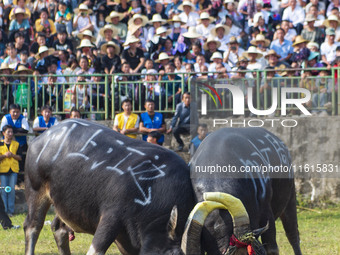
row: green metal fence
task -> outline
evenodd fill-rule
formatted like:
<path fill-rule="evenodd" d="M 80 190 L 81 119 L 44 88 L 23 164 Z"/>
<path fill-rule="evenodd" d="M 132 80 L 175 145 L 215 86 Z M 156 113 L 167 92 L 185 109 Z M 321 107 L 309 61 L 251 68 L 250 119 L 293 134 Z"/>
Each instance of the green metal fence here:
<path fill-rule="evenodd" d="M 68 114 L 70 109 L 74 106 L 93 119 L 112 119 L 117 112 L 121 111 L 121 102 L 126 98 L 130 98 L 133 103 L 133 111 L 137 113 L 145 111 L 144 106 L 145 100 L 151 98 L 155 100 L 157 112 L 172 113 L 176 110 L 176 103 L 180 102 L 182 93 L 187 90 L 196 95 L 201 88 L 196 84 L 207 84 L 213 87 L 217 84 L 230 84 L 240 87 L 247 97 L 247 88 L 252 88 L 253 98 L 253 104 L 256 109 L 268 109 L 271 105 L 271 90 L 275 88 L 304 87 L 310 90 L 312 95 L 311 101 L 305 105 L 312 112 L 326 111 L 330 115 L 338 115 L 340 111 L 340 94 L 338 93 L 340 69 L 335 69 L 311 68 L 313 69 L 296 70 L 306 74 L 297 77 L 294 70 L 233 71 L 229 74 L 229 78 L 221 77 L 222 73 L 190 73 L 164 74 L 171 77 L 164 80 L 159 78 L 159 74 L 123 74 L 105 75 L 99 74 L 77 75 L 44 75 L 40 76 L 32 75 L 0 75 L 0 82 L 1 86 L 0 95 L 1 114 L 5 113 L 11 103 L 18 103 L 23 109 L 27 109 L 29 119 L 33 119 L 40 114 L 39 110 L 44 104 L 52 105 L 54 114 Z M 222 101 L 222 108 L 210 107 L 208 111 L 232 112 L 232 105 L 233 99 L 231 93 L 225 89 L 216 89 Z M 308 71 L 329 72 L 324 76 L 307 76 Z M 208 105 L 213 105 L 217 98 L 216 94 L 208 99 Z M 295 114 L 300 114 L 297 108 L 291 107 L 287 110 Z M 280 110 L 280 91 L 278 95 L 278 110 Z M 288 73 L 283 77 L 276 74 L 280 73 Z M 298 98 L 304 95 L 293 95 Z M 274 71 L 276 76 L 272 77 Z"/>

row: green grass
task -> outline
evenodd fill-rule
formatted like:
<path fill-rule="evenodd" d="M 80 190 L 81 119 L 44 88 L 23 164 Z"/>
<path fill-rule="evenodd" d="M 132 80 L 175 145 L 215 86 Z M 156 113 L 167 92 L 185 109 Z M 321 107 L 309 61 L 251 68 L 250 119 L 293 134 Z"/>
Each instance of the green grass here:
<path fill-rule="evenodd" d="M 340 205 L 338 206 L 320 210 L 320 214 L 316 212 L 301 210 L 298 213 L 299 227 L 300 232 L 302 253 L 312 255 L 326 255 L 324 254 L 340 255 Z M 22 228 L 18 230 L 0 230 L 0 240 L 1 254 L 24 254 L 24 233 Z M 40 235 L 36 248 L 36 254 L 59 254 L 49 225 L 45 225 Z M 76 239 L 71 242 L 71 251 L 75 254 L 85 254 L 90 246 L 92 239 L 92 235 L 80 234 L 76 233 Z M 280 250 L 280 254 L 287 255 L 293 254 L 292 248 L 289 244 L 284 232 L 281 222 L 277 220 L 277 239 Z M 23 213 L 12 218 L 13 224 L 19 224 L 22 226 L 25 217 Z M 113 244 L 107 254 L 112 255 L 116 255 L 120 254 Z M 48 214 L 46 220 L 52 221 L 54 215 Z"/>

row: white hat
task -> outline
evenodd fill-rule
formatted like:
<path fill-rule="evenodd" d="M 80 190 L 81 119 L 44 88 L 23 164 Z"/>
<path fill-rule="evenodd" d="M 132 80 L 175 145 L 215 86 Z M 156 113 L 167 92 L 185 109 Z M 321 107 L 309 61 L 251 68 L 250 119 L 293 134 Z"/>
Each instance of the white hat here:
<path fill-rule="evenodd" d="M 45 53 L 43 52 L 48 52 L 48 55 L 50 55 L 54 53 L 56 51 L 52 48 L 48 48 L 47 46 L 40 46 L 38 50 L 38 52 L 35 56 L 36 59 L 39 59 L 40 58 L 40 54 Z"/>
<path fill-rule="evenodd" d="M 319 49 L 319 44 L 315 42 L 310 42 L 307 44 L 307 48 L 310 49 L 313 47 L 317 47 L 315 48 Z"/>
<path fill-rule="evenodd" d="M 151 21 L 150 19 L 149 23 L 160 22 L 163 26 L 167 21 L 163 19 L 162 19 L 161 15 L 157 13 L 158 14 L 155 14 L 153 15 Z"/>
<path fill-rule="evenodd" d="M 124 47 L 129 46 L 129 44 L 138 42 L 141 40 L 132 35 L 131 35 L 128 37 L 127 38 L 124 44 L 123 45 Z"/>
<path fill-rule="evenodd" d="M 330 15 L 323 23 L 324 26 L 329 27 L 330 27 L 330 21 L 337 21 L 339 27 L 339 21 L 336 15 Z"/>
<path fill-rule="evenodd" d="M 113 34 L 113 36 L 116 36 L 118 34 L 118 30 L 113 26 L 109 24 L 107 24 L 99 30 L 99 34 L 103 37 L 105 37 L 105 36 L 104 32 L 107 30 L 111 30 Z"/>
<path fill-rule="evenodd" d="M 195 8 L 194 4 L 190 1 L 186 1 L 188 0 L 184 1 L 183 2 L 178 8 L 178 10 L 184 11 L 183 7 L 186 6 L 190 6 L 192 10 L 193 9 Z"/>
<path fill-rule="evenodd" d="M 88 47 L 93 48 L 94 46 L 91 42 L 90 40 L 86 39 L 82 39 L 80 45 L 76 48 L 79 49 L 84 47 Z"/>
<path fill-rule="evenodd" d="M 155 60 L 156 63 L 160 63 L 160 61 L 168 59 L 169 60 L 173 59 L 175 57 L 171 56 L 168 56 L 168 54 L 164 52 L 161 52 L 159 55 L 157 60 Z"/>
<path fill-rule="evenodd" d="M 264 41 L 265 43 L 265 47 L 268 47 L 270 44 L 270 40 L 266 39 L 263 34 L 258 34 L 255 39 L 250 41 L 250 43 L 254 45 L 258 45 L 259 40 L 260 41 Z"/>
<path fill-rule="evenodd" d="M 210 14 L 206 12 L 202 12 L 200 15 L 199 21 L 201 22 L 203 19 L 209 19 L 209 22 L 212 23 L 215 19 L 209 15 Z"/>
<path fill-rule="evenodd" d="M 242 55 L 248 58 L 249 58 L 249 54 L 257 54 L 256 59 L 258 59 L 262 57 L 263 56 L 262 53 L 258 52 L 256 47 L 254 46 L 250 46 L 248 49 L 248 51 L 244 52 Z"/>
<path fill-rule="evenodd" d="M 254 16 L 253 20 L 254 24 L 258 23 L 260 17 L 264 18 L 263 17 L 263 13 L 261 12 L 257 12 Z"/>
<path fill-rule="evenodd" d="M 203 48 L 206 52 L 209 48 L 208 49 L 208 45 L 210 42 L 214 42 L 216 43 L 216 47 L 219 48 L 221 46 L 221 42 L 217 40 L 215 40 L 215 36 L 211 35 L 209 35 L 206 42 L 203 44 Z"/>
<path fill-rule="evenodd" d="M 90 10 L 86 4 L 81 4 L 80 3 L 79 8 L 74 9 L 74 13 L 76 13 L 76 14 L 80 12 L 88 12 L 90 15 L 93 11 L 91 9 Z"/>
<path fill-rule="evenodd" d="M 109 41 L 109 42 L 102 45 L 101 47 L 101 51 L 106 53 L 106 49 L 110 46 L 114 47 L 115 51 L 115 55 L 119 55 L 120 51 L 120 46 L 113 42 L 114 41 Z"/>
<path fill-rule="evenodd" d="M 129 31 L 131 35 L 134 35 L 138 29 L 139 30 L 142 26 L 143 28 L 142 24 L 138 25 L 131 25 L 128 27 L 128 31 Z"/>
<path fill-rule="evenodd" d="M 182 21 L 180 17 L 178 15 L 174 15 L 173 18 L 168 20 L 169 23 L 172 23 L 179 22 L 183 24 L 187 23 L 183 21 Z"/>
<path fill-rule="evenodd" d="M 229 27 L 226 26 L 222 24 L 219 24 L 215 26 L 213 30 L 212 28 L 211 34 L 212 32 L 212 35 L 217 36 L 216 30 L 219 28 L 224 28 L 224 35 L 227 35 L 228 34 L 230 30 Z"/>
<path fill-rule="evenodd" d="M 141 19 L 142 21 L 142 25 L 145 26 L 148 22 L 148 18 L 144 15 L 139 14 L 135 14 L 132 16 L 133 17 L 129 19 L 128 23 L 129 27 L 131 25 L 135 25 L 135 23 L 134 23 L 136 19 Z"/>
<path fill-rule="evenodd" d="M 11 66 L 7 65 L 9 64 L 4 62 L 1 64 L 0 71 L 1 72 L 3 70 L 9 70 L 11 74 L 13 71 L 13 69 L 9 67 Z"/>
<path fill-rule="evenodd" d="M 198 38 L 202 36 L 200 34 L 196 32 L 196 27 L 189 27 L 189 28 L 188 32 L 184 33 L 183 34 L 184 37 L 191 38 Z"/>
<path fill-rule="evenodd" d="M 15 19 L 15 15 L 19 14 L 23 14 L 24 15 L 24 19 L 28 19 L 29 17 L 30 16 L 26 13 L 25 9 L 18 7 L 16 7 L 13 12 L 11 16 L 10 15 L 10 20 L 11 20 Z"/>
<path fill-rule="evenodd" d="M 161 35 L 162 33 L 166 33 L 166 37 L 167 36 L 171 34 L 171 29 L 166 29 L 166 28 L 162 26 L 156 29 L 156 35 Z"/>
<path fill-rule="evenodd" d="M 212 62 L 213 60 L 214 59 L 223 59 L 223 57 L 221 53 L 217 51 L 215 51 L 212 55 L 210 59 Z"/>
<path fill-rule="evenodd" d="M 91 42 L 94 43 L 95 43 L 96 39 L 93 35 L 92 33 L 93 32 L 89 30 L 85 30 L 84 32 L 77 34 L 77 37 L 81 40 L 85 39 L 84 38 L 84 36 L 89 36 L 91 38 Z"/>
<path fill-rule="evenodd" d="M 124 18 L 124 14 L 123 13 L 119 13 L 115 11 L 112 11 L 109 16 L 106 17 L 105 20 L 107 23 L 112 23 L 112 18 L 119 17 L 119 21 L 120 21 Z"/>

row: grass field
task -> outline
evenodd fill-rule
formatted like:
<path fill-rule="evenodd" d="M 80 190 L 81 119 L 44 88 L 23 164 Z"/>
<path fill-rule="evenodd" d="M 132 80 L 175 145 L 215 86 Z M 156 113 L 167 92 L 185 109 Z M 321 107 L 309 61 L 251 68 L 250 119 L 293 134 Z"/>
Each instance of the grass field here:
<path fill-rule="evenodd" d="M 314 255 L 324 255 L 329 254 L 336 255 L 340 255 L 340 204 L 339 206 L 321 210 L 310 211 L 300 210 L 298 213 L 299 227 L 301 239 L 301 246 L 303 254 Z M 18 230 L 7 230 L 9 231 L 0 230 L 0 245 L 1 249 L 0 254 L 24 254 L 24 233 L 22 228 Z M 40 235 L 36 248 L 36 254 L 58 254 L 58 253 L 51 230 L 49 225 L 45 225 Z M 76 234 L 76 239 L 71 242 L 71 251 L 75 254 L 86 254 L 87 250 L 91 244 L 92 236 L 83 234 Z M 280 221 L 277 221 L 277 238 L 280 249 L 280 254 L 287 255 L 294 254 L 286 238 Z M 22 214 L 12 217 L 13 224 L 19 224 L 22 226 L 25 216 Z M 112 245 L 107 254 L 114 255 L 120 254 L 114 246 Z M 49 214 L 46 219 L 52 221 L 54 216 Z"/>

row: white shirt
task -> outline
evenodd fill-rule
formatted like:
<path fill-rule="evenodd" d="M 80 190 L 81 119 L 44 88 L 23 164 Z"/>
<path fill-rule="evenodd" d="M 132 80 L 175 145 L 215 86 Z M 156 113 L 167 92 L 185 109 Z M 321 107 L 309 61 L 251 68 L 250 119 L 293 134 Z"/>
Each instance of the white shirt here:
<path fill-rule="evenodd" d="M 291 41 L 293 41 L 293 40 L 297 35 L 297 33 L 295 29 L 289 29 L 287 33 L 285 34 L 284 39 Z"/>
<path fill-rule="evenodd" d="M 122 129 L 124 129 L 122 130 L 126 129 L 126 126 L 129 116 L 127 116 L 124 114 L 123 113 L 124 119 L 124 124 Z M 138 128 L 139 127 L 139 123 L 140 119 L 138 115 L 137 116 L 137 120 L 135 125 L 134 128 Z M 118 118 L 116 114 L 114 121 L 114 126 L 118 126 Z"/>
<path fill-rule="evenodd" d="M 215 40 L 221 42 L 221 46 L 218 49 L 222 51 L 226 51 L 228 49 L 227 44 L 229 41 L 230 37 L 227 35 L 223 35 L 225 36 L 221 39 L 219 39 L 216 35 Z"/>
<path fill-rule="evenodd" d="M 201 35 L 205 38 L 206 38 L 210 35 L 211 31 L 215 26 L 213 24 L 209 24 L 208 27 L 206 27 L 202 24 L 199 24 L 196 28 L 196 32 Z"/>
<path fill-rule="evenodd" d="M 198 20 L 200 16 L 195 12 L 190 12 L 188 16 L 185 12 L 182 12 L 179 16 L 182 22 L 186 23 L 186 25 L 190 27 L 198 25 L 197 24 Z"/>
<path fill-rule="evenodd" d="M 39 118 L 38 117 L 36 118 L 35 119 L 33 123 L 33 130 L 35 128 L 39 128 L 40 127 L 39 122 Z M 56 118 L 54 124 L 55 125 L 59 124 L 58 123 L 58 121 Z M 47 127 L 48 122 L 46 123 L 45 121 Z"/>
<path fill-rule="evenodd" d="M 303 24 L 305 20 L 305 14 L 304 9 L 299 6 L 296 6 L 294 10 L 289 6 L 284 10 L 282 18 L 282 20 L 288 20 L 295 26 L 299 23 Z"/>
<path fill-rule="evenodd" d="M 322 43 L 320 49 L 321 55 L 325 55 L 326 58 L 328 62 L 331 62 L 335 60 L 336 56 L 336 49 L 340 44 L 339 42 L 335 42 L 333 45 L 329 45 L 327 42 L 323 42 L 325 43 Z"/>
<path fill-rule="evenodd" d="M 236 65 L 240 56 L 242 56 L 242 54 L 244 51 L 243 49 L 239 47 L 238 50 L 237 54 L 236 54 L 231 51 L 230 52 L 228 59 L 228 65 L 231 67 L 237 66 Z M 229 48 L 228 50 L 224 52 L 223 57 L 224 58 L 226 58 Z"/>
<path fill-rule="evenodd" d="M 22 124 L 21 128 L 25 129 L 25 130 L 29 131 L 29 126 L 28 122 L 26 118 L 23 118 L 22 120 Z M 7 120 L 6 116 L 4 116 L 1 121 L 0 131 L 1 130 L 2 130 L 4 126 L 9 125 L 9 124 Z M 14 125 L 17 121 L 18 120 L 13 120 L 12 118 Z"/>

